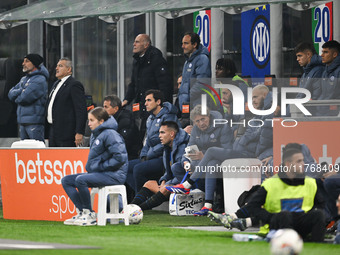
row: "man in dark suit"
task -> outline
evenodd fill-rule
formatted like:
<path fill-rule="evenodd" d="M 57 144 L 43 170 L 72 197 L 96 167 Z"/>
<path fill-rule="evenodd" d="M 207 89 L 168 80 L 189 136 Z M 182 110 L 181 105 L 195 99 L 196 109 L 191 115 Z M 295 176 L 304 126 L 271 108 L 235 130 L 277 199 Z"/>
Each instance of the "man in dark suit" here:
<path fill-rule="evenodd" d="M 49 147 L 73 147 L 82 145 L 83 137 L 85 130 L 87 115 L 85 95 L 83 85 L 72 77 L 72 63 L 70 59 L 66 58 L 61 58 L 58 63 L 56 69 L 56 76 L 58 80 L 52 87 L 47 104 L 47 120 L 50 126 L 49 139 Z"/>

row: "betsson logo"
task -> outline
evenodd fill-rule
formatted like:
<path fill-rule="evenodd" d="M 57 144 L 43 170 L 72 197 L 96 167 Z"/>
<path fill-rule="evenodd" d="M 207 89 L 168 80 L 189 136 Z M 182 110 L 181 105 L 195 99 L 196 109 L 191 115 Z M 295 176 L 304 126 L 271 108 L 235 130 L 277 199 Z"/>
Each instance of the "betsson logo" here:
<path fill-rule="evenodd" d="M 63 162 L 56 160 L 53 162 L 49 160 L 41 160 L 39 151 L 35 160 L 29 160 L 26 162 L 18 158 L 18 154 L 15 152 L 15 159 L 16 179 L 17 183 L 23 184 L 28 182 L 30 184 L 34 184 L 37 182 L 41 184 L 50 184 L 54 183 L 60 185 L 62 177 L 70 174 L 81 173 L 85 172 L 85 168 L 82 161 L 78 160 L 73 162 L 66 160 Z"/>

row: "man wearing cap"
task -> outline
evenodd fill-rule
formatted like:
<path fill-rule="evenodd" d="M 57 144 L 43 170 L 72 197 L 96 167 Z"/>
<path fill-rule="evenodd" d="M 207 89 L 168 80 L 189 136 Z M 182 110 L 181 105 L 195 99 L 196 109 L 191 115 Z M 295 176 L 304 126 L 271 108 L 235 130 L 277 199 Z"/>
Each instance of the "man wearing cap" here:
<path fill-rule="evenodd" d="M 47 94 L 48 88 L 47 81 L 49 77 L 49 73 L 43 64 L 43 58 L 37 54 L 29 54 L 24 57 L 23 65 L 23 72 L 27 74 L 22 78 L 18 84 L 9 91 L 8 96 L 10 100 L 15 102 L 18 105 L 17 110 L 17 121 L 19 125 L 21 140 L 28 139 L 32 139 L 44 141 L 45 106 L 47 99 Z"/>
<path fill-rule="evenodd" d="M 64 57 L 59 60 L 56 69 L 56 77 L 59 79 L 54 84 L 49 94 L 47 105 L 47 121 L 49 125 L 49 147 L 77 147 L 83 145 L 83 138 L 85 131 L 87 116 L 85 93 L 83 85 L 78 81 L 72 77 L 72 61 L 68 58 Z"/>

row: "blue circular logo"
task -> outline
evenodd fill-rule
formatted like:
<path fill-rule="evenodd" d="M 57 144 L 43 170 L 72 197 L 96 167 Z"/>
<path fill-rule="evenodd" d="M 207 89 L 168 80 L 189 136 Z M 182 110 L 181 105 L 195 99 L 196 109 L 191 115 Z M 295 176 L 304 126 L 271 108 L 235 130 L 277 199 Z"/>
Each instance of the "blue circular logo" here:
<path fill-rule="evenodd" d="M 259 15 L 255 20 L 252 26 L 250 40 L 250 46 L 251 56 L 254 63 L 258 68 L 264 68 L 267 64 L 270 58 L 270 29 L 268 20 L 262 15 Z"/>

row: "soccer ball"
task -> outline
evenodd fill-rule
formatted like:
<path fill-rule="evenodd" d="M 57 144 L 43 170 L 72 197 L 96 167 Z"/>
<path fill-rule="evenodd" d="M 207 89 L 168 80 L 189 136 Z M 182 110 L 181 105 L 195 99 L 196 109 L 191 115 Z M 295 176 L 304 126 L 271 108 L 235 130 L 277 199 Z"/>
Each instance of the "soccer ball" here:
<path fill-rule="evenodd" d="M 270 244 L 271 248 L 271 254 L 276 255 L 296 255 L 300 253 L 302 251 L 303 247 L 303 241 L 299 235 L 295 230 L 291 229 L 281 229 L 276 232 L 271 240 Z"/>
<path fill-rule="evenodd" d="M 129 218 L 129 224 L 138 224 L 142 221 L 143 217 L 143 212 L 141 208 L 137 205 L 133 204 L 128 204 L 124 209 L 123 213 L 126 210 L 128 212 Z"/>

